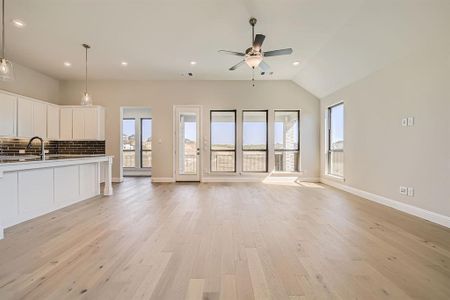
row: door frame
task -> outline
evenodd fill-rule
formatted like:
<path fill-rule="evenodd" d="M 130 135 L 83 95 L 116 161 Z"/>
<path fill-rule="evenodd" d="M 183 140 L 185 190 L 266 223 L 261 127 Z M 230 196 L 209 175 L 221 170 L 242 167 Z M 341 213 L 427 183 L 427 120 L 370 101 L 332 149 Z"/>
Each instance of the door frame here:
<path fill-rule="evenodd" d="M 202 163 L 203 157 L 203 125 L 202 121 L 203 115 L 203 107 L 200 105 L 173 105 L 173 110 L 172 123 L 173 129 L 172 134 L 173 156 L 172 164 L 173 168 L 173 180 L 176 182 L 188 181 L 201 182 L 203 174 L 202 170 L 203 162 Z M 181 108 L 190 109 L 198 109 L 199 111 L 198 121 L 199 125 L 198 139 L 199 145 L 198 144 L 199 152 L 199 161 L 198 176 L 198 180 L 191 180 L 187 179 L 185 180 L 181 180 L 177 178 L 177 167 L 178 163 L 177 158 L 178 142 L 177 129 L 178 131 L 177 109 L 183 109 Z"/>

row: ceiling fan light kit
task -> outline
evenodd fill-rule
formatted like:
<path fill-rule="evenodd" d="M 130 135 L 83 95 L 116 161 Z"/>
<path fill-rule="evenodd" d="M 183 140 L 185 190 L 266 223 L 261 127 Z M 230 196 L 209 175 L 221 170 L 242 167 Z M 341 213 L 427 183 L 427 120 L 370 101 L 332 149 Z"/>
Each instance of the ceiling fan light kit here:
<path fill-rule="evenodd" d="M 252 46 L 243 52 L 230 51 L 226 50 L 219 50 L 219 52 L 232 55 L 237 56 L 243 57 L 243 60 L 228 69 L 232 72 L 245 63 L 252 69 L 259 68 L 262 70 L 262 74 L 264 74 L 270 70 L 270 66 L 266 63 L 263 58 L 268 57 L 284 55 L 290 55 L 294 51 L 290 48 L 275 50 L 265 52 L 262 50 L 262 46 L 265 39 L 265 35 L 261 34 L 256 34 L 255 36 L 254 29 L 258 19 L 252 17 L 249 21 L 252 28 Z"/>
<path fill-rule="evenodd" d="M 2 0 L 2 41 L 1 48 L 0 69 L 0 80 L 5 81 L 15 80 L 14 79 L 14 67 L 12 63 L 12 62 L 5 58 L 5 0 Z"/>

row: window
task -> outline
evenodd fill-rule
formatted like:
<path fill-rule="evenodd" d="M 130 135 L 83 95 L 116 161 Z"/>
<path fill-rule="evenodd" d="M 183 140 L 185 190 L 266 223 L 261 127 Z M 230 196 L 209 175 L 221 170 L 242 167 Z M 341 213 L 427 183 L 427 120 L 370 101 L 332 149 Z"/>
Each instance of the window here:
<path fill-rule="evenodd" d="M 141 168 L 151 168 L 152 166 L 152 119 L 148 118 L 142 118 L 141 121 Z"/>
<path fill-rule="evenodd" d="M 236 168 L 236 110 L 229 110 L 227 111 L 211 111 L 210 114 L 210 155 L 211 172 L 235 172 Z"/>
<path fill-rule="evenodd" d="M 299 145 L 300 121 L 300 110 L 294 110 L 286 111 L 276 110 L 274 116 L 274 139 L 275 161 L 275 171 L 288 172 L 295 172 L 299 171 L 299 155 L 300 149 Z"/>
<path fill-rule="evenodd" d="M 344 107 L 343 102 L 339 104 L 335 105 L 328 108 L 328 174 L 339 177 L 343 177 L 344 151 Z"/>
<path fill-rule="evenodd" d="M 123 142 L 123 167 L 132 168 L 136 167 L 135 152 L 136 148 L 135 119 L 123 119 L 123 138 L 122 136 Z"/>
<path fill-rule="evenodd" d="M 245 172 L 267 172 L 267 154 L 268 146 L 267 142 L 268 138 L 268 130 L 267 126 L 268 120 L 268 111 L 243 111 L 243 142 L 242 146 L 243 154 L 243 166 L 242 170 Z"/>

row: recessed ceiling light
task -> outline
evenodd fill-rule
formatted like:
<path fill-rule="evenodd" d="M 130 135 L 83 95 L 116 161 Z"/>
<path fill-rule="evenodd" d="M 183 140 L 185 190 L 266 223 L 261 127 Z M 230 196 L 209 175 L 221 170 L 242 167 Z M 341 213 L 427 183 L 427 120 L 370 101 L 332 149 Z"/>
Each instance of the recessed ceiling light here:
<path fill-rule="evenodd" d="M 299 61 L 295 61 L 294 63 L 293 61 L 293 66 L 297 66 L 301 63 Z"/>
<path fill-rule="evenodd" d="M 26 26 L 26 24 L 23 20 L 17 19 L 13 19 L 12 22 L 14 26 L 18 28 L 22 28 Z"/>
<path fill-rule="evenodd" d="M 124 61 L 122 62 L 121 63 L 122 66 L 127 66 L 128 64 L 128 63 Z"/>
<path fill-rule="evenodd" d="M 64 62 L 64 66 L 69 67 L 71 66 L 71 63 L 69 62 Z"/>
<path fill-rule="evenodd" d="M 195 61 L 190 61 L 190 65 L 195 65 L 198 63 Z"/>

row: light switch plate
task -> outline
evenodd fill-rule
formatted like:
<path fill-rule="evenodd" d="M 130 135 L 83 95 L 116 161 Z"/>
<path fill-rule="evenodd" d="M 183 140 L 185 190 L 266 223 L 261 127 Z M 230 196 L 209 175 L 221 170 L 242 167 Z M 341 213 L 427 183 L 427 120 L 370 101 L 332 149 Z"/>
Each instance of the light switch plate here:
<path fill-rule="evenodd" d="M 410 126 L 414 126 L 414 117 L 408 117 L 407 120 L 407 125 Z"/>
<path fill-rule="evenodd" d="M 401 195 L 407 195 L 408 193 L 408 188 L 403 186 L 400 186 L 400 190 L 399 191 Z"/>
<path fill-rule="evenodd" d="M 401 121 L 402 128 L 403 127 L 409 126 L 408 125 L 408 119 L 407 118 L 403 118 Z"/>
<path fill-rule="evenodd" d="M 413 195 L 414 197 L 414 188 L 410 187 L 408 187 L 407 191 L 407 195 L 412 197 Z"/>

